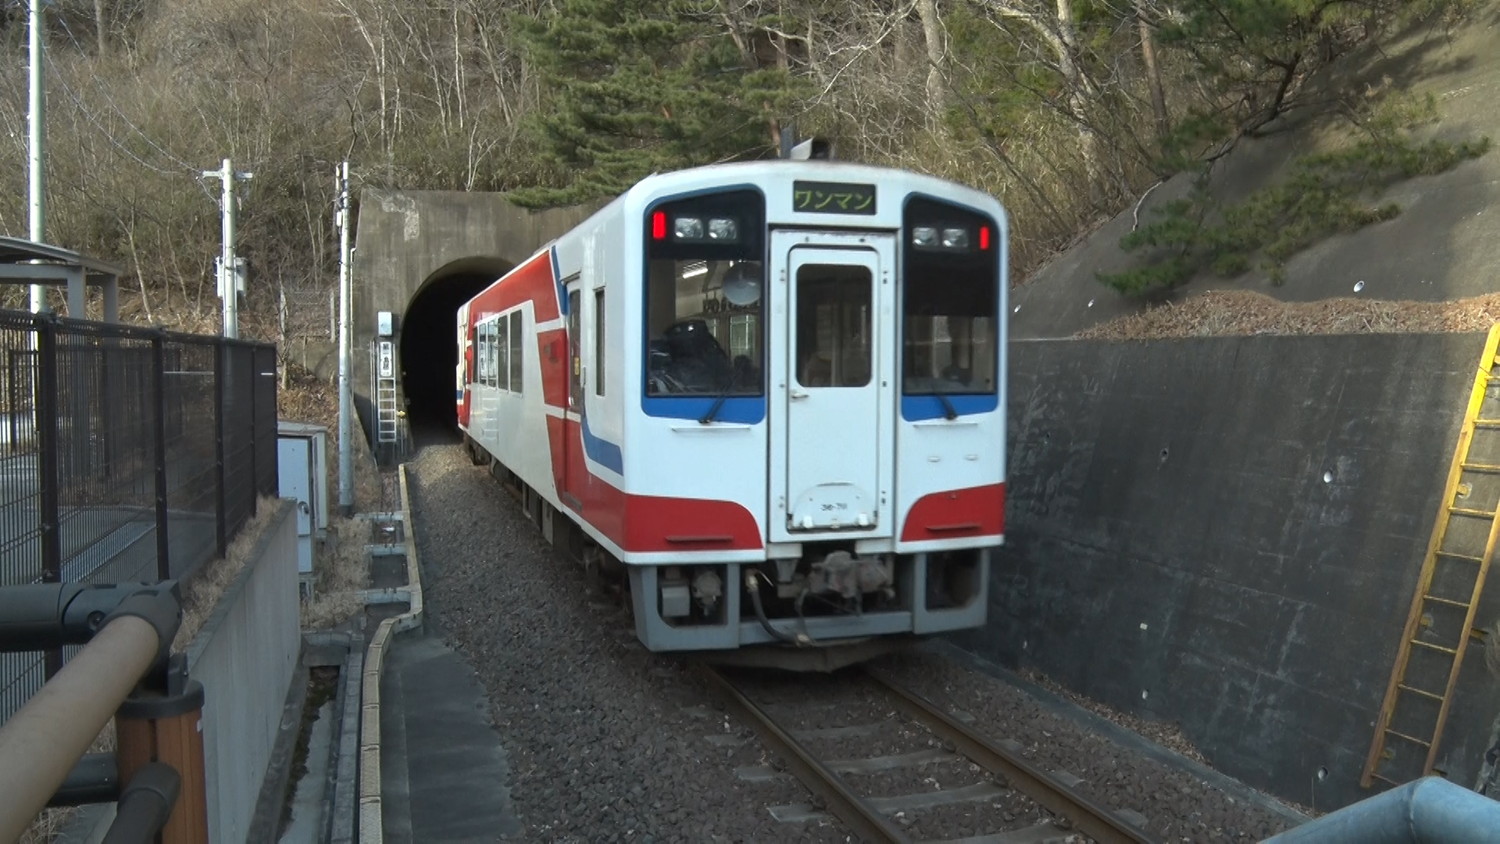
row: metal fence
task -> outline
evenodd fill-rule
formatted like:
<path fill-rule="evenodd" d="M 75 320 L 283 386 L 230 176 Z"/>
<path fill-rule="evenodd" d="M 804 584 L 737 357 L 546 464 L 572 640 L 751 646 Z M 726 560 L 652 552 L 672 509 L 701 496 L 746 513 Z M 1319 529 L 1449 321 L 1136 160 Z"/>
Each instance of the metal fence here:
<path fill-rule="evenodd" d="M 224 555 L 234 534 L 254 513 L 258 495 L 277 493 L 276 351 L 272 345 L 0 310 L 0 586 L 45 582 L 151 582 L 170 578 L 187 579 L 207 561 Z M 62 653 L 0 654 L 0 721 L 15 711 L 62 665 Z"/>

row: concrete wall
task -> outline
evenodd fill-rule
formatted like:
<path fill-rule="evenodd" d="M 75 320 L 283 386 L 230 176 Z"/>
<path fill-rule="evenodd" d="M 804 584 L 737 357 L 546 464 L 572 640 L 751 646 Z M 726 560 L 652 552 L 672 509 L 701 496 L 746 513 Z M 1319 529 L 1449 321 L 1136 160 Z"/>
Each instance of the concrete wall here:
<path fill-rule="evenodd" d="M 447 275 L 473 272 L 482 267 L 499 267 L 494 277 L 532 255 L 538 248 L 584 220 L 594 207 L 574 207 L 533 211 L 513 205 L 500 194 L 441 191 L 410 191 L 396 192 L 366 189 L 360 195 L 353 266 L 353 292 L 351 305 L 353 363 L 352 386 L 368 434 L 372 429 L 370 388 L 371 364 L 366 350 L 375 339 L 376 313 L 383 310 L 395 313 L 399 319 L 425 286 Z"/>
<path fill-rule="evenodd" d="M 203 684 L 206 696 L 203 723 L 208 812 L 211 841 L 220 844 L 245 841 L 281 721 L 284 702 L 300 650 L 296 532 L 293 501 L 279 500 L 272 518 L 255 547 L 249 562 L 223 595 L 206 623 L 187 649 L 190 676 Z"/>
<path fill-rule="evenodd" d="M 1032 341 L 1011 344 L 1008 545 L 996 559 L 988 628 L 960 639 L 965 647 L 1010 666 L 1039 669 L 1066 686 L 1136 716 L 1176 723 L 1216 768 L 1272 793 L 1325 811 L 1370 795 L 1357 785 L 1434 520 L 1484 337 L 1474 335 L 1225 338 L 1139 343 Z M 1480 647 L 1469 650 L 1440 763 L 1458 783 L 1473 785 L 1499 704 Z M 1480 625 L 1495 618 L 1494 588 L 1481 603 Z"/>

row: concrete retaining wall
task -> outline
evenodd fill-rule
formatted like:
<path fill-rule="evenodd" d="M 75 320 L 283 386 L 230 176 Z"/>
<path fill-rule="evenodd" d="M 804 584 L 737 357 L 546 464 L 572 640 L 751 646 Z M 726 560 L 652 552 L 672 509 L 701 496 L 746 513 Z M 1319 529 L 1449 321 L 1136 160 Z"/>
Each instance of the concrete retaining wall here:
<path fill-rule="evenodd" d="M 1145 343 L 1038 341 L 1011 344 L 1008 545 L 996 558 L 988 628 L 959 640 L 968 649 L 1013 667 L 1038 669 L 1066 686 L 1131 714 L 1176 723 L 1216 768 L 1276 795 L 1325 811 L 1371 795 L 1357 786 L 1433 523 L 1484 338 L 1480 335 L 1215 338 Z M 1483 665 L 1482 648 L 1470 648 L 1440 759 L 1452 780 L 1471 787 L 1487 750 L 1500 698 Z M 1480 604 L 1480 625 L 1496 618 L 1493 587 Z"/>
<path fill-rule="evenodd" d="M 187 650 L 190 676 L 203 684 L 206 696 L 203 725 L 208 812 L 211 841 L 220 844 L 245 841 L 281 722 L 286 695 L 301 647 L 294 502 L 280 500 L 246 567 L 224 593 L 209 619 Z"/>

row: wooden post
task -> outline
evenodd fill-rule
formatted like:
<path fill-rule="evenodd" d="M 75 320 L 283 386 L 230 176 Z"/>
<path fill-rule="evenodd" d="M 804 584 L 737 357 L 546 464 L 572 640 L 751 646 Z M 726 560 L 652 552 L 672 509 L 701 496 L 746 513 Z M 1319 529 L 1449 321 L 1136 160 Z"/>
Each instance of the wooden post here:
<path fill-rule="evenodd" d="M 209 840 L 206 804 L 206 786 L 201 719 L 204 696 L 202 684 L 190 680 L 182 693 L 174 696 L 142 694 L 126 699 L 116 714 L 119 782 L 126 783 L 137 770 L 152 762 L 162 762 L 174 768 L 181 777 L 181 791 L 169 819 L 160 836 L 160 844 L 198 844 Z"/>

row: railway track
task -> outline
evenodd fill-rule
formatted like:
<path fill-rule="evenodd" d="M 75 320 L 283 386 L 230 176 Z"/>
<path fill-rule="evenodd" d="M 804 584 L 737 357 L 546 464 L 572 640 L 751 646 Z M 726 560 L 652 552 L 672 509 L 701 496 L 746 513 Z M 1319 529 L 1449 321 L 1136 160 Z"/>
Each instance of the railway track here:
<path fill-rule="evenodd" d="M 875 671 L 861 669 L 840 679 L 858 684 L 846 703 L 832 704 L 834 722 L 876 718 L 878 723 L 827 725 L 827 719 L 808 714 L 816 707 L 831 708 L 820 694 L 795 694 L 782 703 L 755 700 L 754 682 L 705 666 L 703 673 L 735 711 L 753 727 L 766 745 L 827 809 L 865 842 L 907 842 L 930 840 L 989 842 L 1064 840 L 1079 834 L 1102 844 L 1155 841 L 1130 817 L 1099 804 L 1076 788 L 1082 781 L 1039 769 L 1022 756 L 1019 743 L 989 739 L 914 692 L 901 687 Z M 960 807 L 964 829 L 960 838 L 941 831 L 935 839 L 924 836 L 923 812 L 942 807 Z M 876 796 L 867 781 L 873 773 L 907 769 L 909 780 L 927 787 L 897 796 Z M 846 757 L 853 737 L 862 745 L 885 751 L 874 757 L 841 760 L 815 748 L 840 737 Z M 952 772 L 966 768 L 989 775 L 977 781 L 945 788 L 921 772 L 925 766 L 946 766 L 946 779 L 964 779 Z M 1014 808 L 1029 801 L 1065 822 L 1060 828 L 1047 822 L 1027 826 L 1026 813 Z M 887 778 L 881 782 L 887 790 L 903 782 Z M 882 712 L 898 719 L 879 720 Z M 951 815 L 946 828 L 951 832 L 954 825 Z M 1057 834 L 1047 837 L 1049 825 Z"/>

